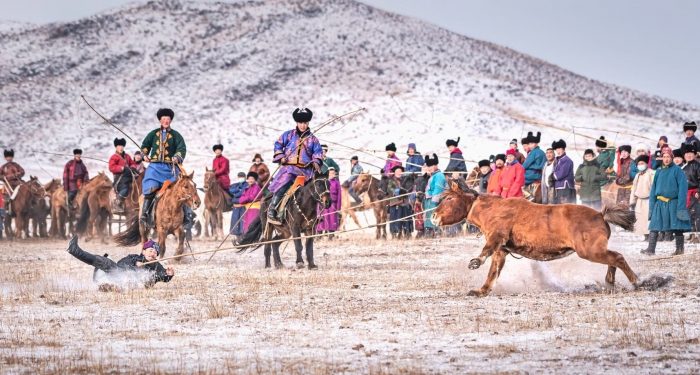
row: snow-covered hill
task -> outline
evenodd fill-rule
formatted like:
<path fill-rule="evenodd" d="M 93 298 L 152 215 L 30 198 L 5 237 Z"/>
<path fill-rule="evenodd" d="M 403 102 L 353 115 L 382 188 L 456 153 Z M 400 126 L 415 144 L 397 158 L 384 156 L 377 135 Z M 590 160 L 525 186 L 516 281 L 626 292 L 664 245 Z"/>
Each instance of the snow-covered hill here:
<path fill-rule="evenodd" d="M 209 162 L 211 144 L 222 141 L 228 155 L 238 160 L 231 169 L 247 168 L 252 154 L 260 150 L 269 160 L 272 143 L 279 132 L 263 126 L 279 129 L 292 128 L 291 111 L 301 105 L 314 109 L 316 122 L 363 106 L 369 111 L 348 124 L 337 123 L 321 132 L 320 139 L 366 149 L 381 149 L 392 140 L 403 150 L 408 142 L 417 142 L 420 150 L 444 152 L 444 139 L 461 137 L 466 158 L 476 160 L 503 150 L 510 138 L 520 138 L 529 130 L 542 130 L 546 144 L 561 136 L 579 151 L 592 145 L 591 138 L 603 134 L 619 143 L 625 142 L 653 144 L 658 135 L 667 134 L 673 140 L 680 138 L 682 121 L 700 118 L 700 109 L 690 105 L 595 81 L 501 46 L 465 37 L 417 20 L 381 11 L 353 0 L 305 0 L 245 1 L 234 3 L 171 1 L 140 3 L 70 23 L 59 23 L 34 27 L 0 28 L 0 105 L 1 147 L 14 147 L 26 168 L 39 175 L 56 174 L 68 157 L 43 154 L 41 150 L 69 154 L 72 147 L 83 147 L 86 156 L 107 159 L 112 151 L 112 139 L 119 134 L 106 125 L 79 100 L 82 93 L 98 108 L 138 140 L 158 124 L 154 114 L 159 107 L 172 107 L 176 114 L 173 126 L 184 134 L 190 151 L 186 166 L 200 170 Z M 331 155 L 343 158 L 359 152 L 333 145 Z M 381 164 L 381 160 L 360 154 L 368 163 Z M 106 169 L 103 163 L 89 162 L 91 169 Z"/>

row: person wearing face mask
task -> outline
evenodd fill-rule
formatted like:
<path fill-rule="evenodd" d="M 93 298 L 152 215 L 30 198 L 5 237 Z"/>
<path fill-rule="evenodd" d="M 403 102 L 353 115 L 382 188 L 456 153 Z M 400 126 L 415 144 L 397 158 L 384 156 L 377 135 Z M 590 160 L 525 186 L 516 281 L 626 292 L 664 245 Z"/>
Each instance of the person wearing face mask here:
<path fill-rule="evenodd" d="M 267 183 L 270 178 L 270 171 L 265 163 L 260 153 L 256 153 L 252 161 L 253 163 L 249 169 L 249 172 L 255 172 L 258 176 L 258 183 L 262 188 Z"/>
<path fill-rule="evenodd" d="M 649 214 L 649 197 L 654 177 L 655 171 L 649 168 L 650 160 L 649 155 L 639 155 L 635 162 L 638 171 L 633 182 L 630 199 L 630 209 L 635 212 L 636 220 L 634 227 L 634 233 L 640 235 L 644 236 L 644 241 L 649 241 L 649 222 L 648 218 Z"/>
<path fill-rule="evenodd" d="M 149 262 L 156 260 L 159 254 L 160 247 L 158 243 L 150 239 L 144 243 L 140 254 L 130 254 L 116 262 L 108 258 L 107 254 L 101 256 L 89 253 L 80 248 L 78 244 L 78 237 L 74 235 L 70 241 L 67 251 L 75 258 L 95 268 L 94 277 L 96 282 L 97 271 L 101 271 L 106 274 L 108 279 L 111 277 L 116 277 L 116 274 L 125 272 L 127 273 L 146 272 L 145 278 L 137 278 L 144 282 L 144 286 L 148 288 L 154 286 L 158 282 L 169 282 L 174 277 L 175 272 L 172 266 L 164 267 L 158 262 L 145 265 L 143 264 Z"/>
<path fill-rule="evenodd" d="M 237 181 L 230 186 L 229 193 L 231 196 L 233 205 L 232 210 L 230 228 L 230 235 L 239 236 L 243 234 L 243 222 L 242 217 L 245 212 L 245 206 L 239 202 L 240 198 L 248 187 L 246 180 L 246 173 L 240 171 L 237 175 Z"/>
<path fill-rule="evenodd" d="M 503 171 L 505 164 L 506 160 L 506 156 L 503 154 L 499 154 L 495 156 L 494 167 L 495 167 L 489 178 L 487 192 L 490 195 L 501 195 L 502 189 L 500 182 L 500 177 Z"/>
<path fill-rule="evenodd" d="M 579 193 L 581 204 L 592 208 L 598 210 L 602 209 L 602 201 L 601 188 L 600 184 L 601 180 L 607 180 L 607 178 L 601 169 L 596 159 L 592 149 L 587 149 L 584 153 L 584 162 L 578 166 L 575 175 L 575 181 L 580 183 L 580 188 Z"/>

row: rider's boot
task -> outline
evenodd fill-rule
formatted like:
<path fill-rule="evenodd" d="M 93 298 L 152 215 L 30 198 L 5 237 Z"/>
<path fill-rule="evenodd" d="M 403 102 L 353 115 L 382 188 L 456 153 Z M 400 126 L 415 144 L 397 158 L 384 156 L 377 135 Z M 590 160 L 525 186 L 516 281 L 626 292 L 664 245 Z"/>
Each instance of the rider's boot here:
<path fill-rule="evenodd" d="M 142 213 L 140 219 L 141 223 L 146 226 L 151 226 L 150 219 L 151 215 L 151 211 L 155 197 L 155 194 L 150 194 L 146 196 L 145 194 L 142 209 Z"/>
<path fill-rule="evenodd" d="M 267 220 L 273 223 L 279 223 L 277 208 L 282 199 L 282 195 L 280 195 L 274 194 L 270 202 L 270 204 L 267 211 Z"/>

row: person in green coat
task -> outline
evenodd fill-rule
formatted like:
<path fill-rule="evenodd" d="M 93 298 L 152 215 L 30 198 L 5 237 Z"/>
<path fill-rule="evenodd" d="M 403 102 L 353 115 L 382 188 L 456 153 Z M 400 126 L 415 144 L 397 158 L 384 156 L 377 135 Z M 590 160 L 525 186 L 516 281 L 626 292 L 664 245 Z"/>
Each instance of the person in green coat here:
<path fill-rule="evenodd" d="M 339 175 L 340 169 L 337 163 L 331 158 L 327 156 L 328 149 L 328 145 L 322 144 L 324 145 L 321 145 L 322 150 L 323 160 L 321 168 L 321 174 L 327 174 L 329 169 L 329 168 L 333 168 L 336 172 L 339 177 Z"/>
<path fill-rule="evenodd" d="M 601 181 L 607 181 L 607 176 L 603 173 L 592 149 L 587 149 L 584 153 L 584 162 L 578 166 L 575 175 L 575 181 L 580 184 L 579 196 L 582 204 L 597 210 L 600 210 L 602 206 L 601 185 Z"/>
<path fill-rule="evenodd" d="M 606 140 L 604 136 L 601 136 L 595 143 L 597 153 L 598 151 L 597 161 L 603 174 L 607 176 L 606 180 L 600 182 L 601 187 L 614 179 L 616 175 L 614 170 L 615 158 L 615 153 L 616 149 L 610 141 Z"/>

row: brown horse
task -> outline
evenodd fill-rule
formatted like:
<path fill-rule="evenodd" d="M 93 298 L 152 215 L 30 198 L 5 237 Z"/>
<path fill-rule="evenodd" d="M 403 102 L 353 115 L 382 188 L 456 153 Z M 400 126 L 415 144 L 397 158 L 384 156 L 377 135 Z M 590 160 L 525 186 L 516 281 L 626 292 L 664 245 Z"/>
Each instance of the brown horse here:
<path fill-rule="evenodd" d="M 466 218 L 470 223 L 478 227 L 485 235 L 486 243 L 479 257 L 470 260 L 469 269 L 477 269 L 489 256 L 493 256 L 486 283 L 479 289 L 470 291 L 469 295 L 484 296 L 488 294 L 501 271 L 508 253 L 517 254 L 533 260 L 546 261 L 562 258 L 576 252 L 579 257 L 593 262 L 609 265 L 605 281 L 614 286 L 616 269 L 620 268 L 632 284 L 636 287 L 639 279 L 619 252 L 610 251 L 607 247 L 610 234 L 610 224 L 618 225 L 627 230 L 632 230 L 635 221 L 634 213 L 622 206 L 606 207 L 600 212 L 584 206 L 572 205 L 538 205 L 521 198 L 505 199 L 493 196 L 466 194 L 453 184 L 431 217 L 435 225 L 450 225 Z"/>
<path fill-rule="evenodd" d="M 376 239 L 387 239 L 386 224 L 388 217 L 388 201 L 381 201 L 387 196 L 380 188 L 380 182 L 377 178 L 373 177 L 368 173 L 363 173 L 358 175 L 358 176 L 354 183 L 354 189 L 357 194 L 360 195 L 366 192 L 372 205 L 377 224 L 382 224 L 376 226 Z"/>
<path fill-rule="evenodd" d="M 51 211 L 51 195 L 57 190 L 61 188 L 61 181 L 58 179 L 54 179 L 43 186 L 45 192 L 45 196 L 42 199 L 35 201 L 35 205 L 31 208 L 32 229 L 32 233 L 35 238 L 38 237 L 44 238 L 48 237 L 47 224 L 47 218 Z"/>
<path fill-rule="evenodd" d="M 143 172 L 139 174 L 134 174 L 132 180 L 130 192 L 124 201 L 124 215 L 127 219 L 127 221 L 134 216 L 138 214 L 140 208 L 139 203 L 139 199 L 142 194 L 142 185 L 144 174 Z"/>
<path fill-rule="evenodd" d="M 223 212 L 231 212 L 231 205 L 228 203 L 229 199 L 227 194 L 219 184 L 214 171 L 206 168 L 204 179 L 204 189 L 205 195 L 204 199 L 205 219 L 205 237 L 209 237 L 209 227 L 211 227 L 212 234 L 217 241 L 224 237 L 223 230 Z"/>
<path fill-rule="evenodd" d="M 29 227 L 29 221 L 32 217 L 32 209 L 37 206 L 39 201 L 43 199 L 46 194 L 43 186 L 38 182 L 38 178 L 34 176 L 30 176 L 30 180 L 17 186 L 16 194 L 12 203 L 12 211 L 15 221 L 14 235 L 13 236 L 11 224 L 12 217 L 7 215 L 5 219 L 5 229 L 8 238 L 16 238 L 21 239 L 24 232 L 26 238 L 30 238 Z"/>
<path fill-rule="evenodd" d="M 353 197 L 349 193 L 349 189 L 344 182 L 341 186 L 341 217 L 339 227 L 342 230 L 348 217 L 350 217 L 359 228 L 361 226 L 357 217 L 356 212 L 366 211 L 372 208 L 371 202 L 367 194 L 360 195 L 362 202 L 356 204 Z"/>
<path fill-rule="evenodd" d="M 185 233 L 183 227 L 184 213 L 182 207 L 186 204 L 194 209 L 198 208 L 201 203 L 193 177 L 194 172 L 188 175 L 183 173 L 178 177 L 177 181 L 159 192 L 155 209 L 155 229 L 160 247 L 160 258 L 163 258 L 166 250 L 166 239 L 169 234 L 176 235 L 178 242 L 176 255 L 181 255 L 184 251 Z M 130 219 L 127 230 L 118 234 L 114 238 L 116 243 L 121 246 L 131 246 L 147 242 L 149 229 L 139 221 L 140 214 Z M 140 197 L 140 204 L 142 208 L 143 197 Z"/>
<path fill-rule="evenodd" d="M 111 213 L 111 202 L 110 195 L 113 189 L 111 180 L 106 176 L 104 172 L 99 172 L 98 175 L 90 179 L 80 190 L 76 196 L 77 208 L 78 215 L 76 225 L 75 232 L 82 236 L 87 234 L 86 242 L 98 235 L 102 243 L 107 243 L 107 226 Z"/>
<path fill-rule="evenodd" d="M 51 195 L 51 218 L 50 237 L 65 239 L 67 236 L 66 224 L 69 224 L 69 208 L 67 202 L 67 194 L 61 187 L 60 180 L 59 183 L 59 189 L 55 190 Z"/>

